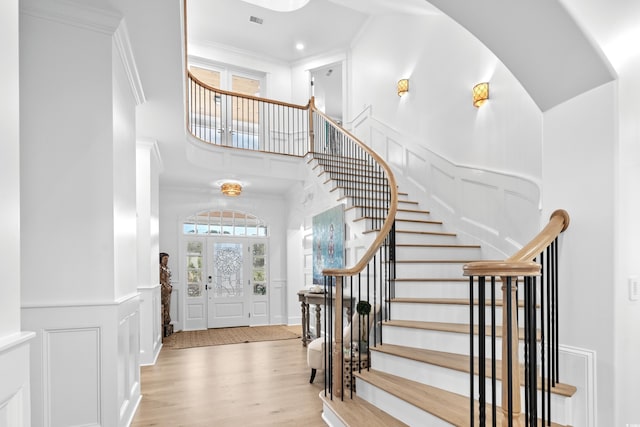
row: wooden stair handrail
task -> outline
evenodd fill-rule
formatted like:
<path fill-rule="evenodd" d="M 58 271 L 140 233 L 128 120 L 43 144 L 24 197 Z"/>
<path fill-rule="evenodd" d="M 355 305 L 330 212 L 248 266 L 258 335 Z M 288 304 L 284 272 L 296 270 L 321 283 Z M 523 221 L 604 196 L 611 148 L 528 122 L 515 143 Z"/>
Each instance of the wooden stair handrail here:
<path fill-rule="evenodd" d="M 564 210 L 560 209 L 553 212 L 547 225 L 526 245 L 510 257 L 503 261 L 481 261 L 468 263 L 463 266 L 463 275 L 468 276 L 488 277 L 486 276 L 500 277 L 502 281 L 503 301 L 511 300 L 511 307 L 517 307 L 516 285 L 511 283 L 510 279 L 514 277 L 529 277 L 541 275 L 541 264 L 532 261 L 542 252 L 553 243 L 560 233 L 567 229 L 570 221 L 569 214 Z M 506 372 L 511 368 L 514 378 L 520 378 L 521 372 L 519 362 L 519 350 L 517 345 L 507 344 L 518 341 L 516 333 L 518 324 L 517 315 L 517 310 L 512 310 L 510 316 L 505 309 L 502 313 L 502 325 L 511 325 L 512 336 L 502 340 L 502 372 Z M 510 387 L 502 386 L 502 402 L 506 402 L 510 394 L 513 404 L 512 421 L 514 426 L 521 426 L 521 398 L 520 385 L 513 382 Z M 506 421 L 509 409 L 502 406 L 502 415 Z M 510 353 L 511 366 L 509 366 L 508 357 L 503 356 Z"/>
<path fill-rule="evenodd" d="M 560 209 L 553 212 L 547 225 L 533 240 L 509 258 L 508 261 L 531 261 L 536 257 L 558 237 L 560 233 L 564 232 L 569 227 L 570 219 L 568 212 L 562 209 Z"/>
<path fill-rule="evenodd" d="M 383 168 L 386 173 L 389 184 L 391 196 L 389 210 L 386 218 L 375 239 L 361 258 L 355 265 L 349 268 L 335 269 L 323 269 L 322 274 L 326 276 L 336 276 L 344 277 L 356 275 L 363 271 L 378 250 L 384 243 L 384 241 L 391 230 L 396 216 L 398 201 L 398 191 L 395 177 L 389 166 L 376 152 L 372 150 L 353 135 L 344 129 L 324 113 L 316 109 L 313 98 L 309 102 L 310 109 L 338 128 L 366 152 Z"/>
<path fill-rule="evenodd" d="M 481 261 L 468 263 L 463 266 L 463 274 L 466 276 L 498 276 L 502 277 L 511 276 L 538 276 L 540 273 L 540 266 L 532 261 L 546 248 L 564 231 L 568 228 L 570 220 L 568 212 L 560 208 L 552 213 L 548 224 L 525 246 L 510 257 L 503 261 Z M 529 264 L 529 269 L 525 268 L 525 264 Z M 538 265 L 537 270 L 533 265 Z"/>
<path fill-rule="evenodd" d="M 256 101 L 271 103 L 277 105 L 304 110 L 309 109 L 309 102 L 305 105 L 301 105 L 283 102 L 267 98 L 259 97 L 254 96 L 231 91 L 215 88 L 205 83 L 200 80 L 189 71 L 187 71 L 188 75 L 188 79 L 192 80 L 197 84 L 205 89 L 218 93 L 231 96 L 235 96 L 240 98 L 244 98 Z"/>

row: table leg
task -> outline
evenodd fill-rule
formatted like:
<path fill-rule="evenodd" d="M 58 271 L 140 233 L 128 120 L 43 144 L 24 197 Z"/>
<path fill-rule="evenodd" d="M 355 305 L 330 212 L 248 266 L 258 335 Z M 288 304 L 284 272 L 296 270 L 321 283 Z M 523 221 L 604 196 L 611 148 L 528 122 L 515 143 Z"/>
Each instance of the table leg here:
<path fill-rule="evenodd" d="M 308 333 L 308 317 L 307 313 L 308 309 L 307 304 L 303 301 L 301 302 L 302 322 L 302 343 L 303 347 L 306 347 L 309 340 Z"/>
<path fill-rule="evenodd" d="M 318 304 L 316 306 L 316 337 L 320 337 L 321 335 L 321 306 L 322 305 Z"/>

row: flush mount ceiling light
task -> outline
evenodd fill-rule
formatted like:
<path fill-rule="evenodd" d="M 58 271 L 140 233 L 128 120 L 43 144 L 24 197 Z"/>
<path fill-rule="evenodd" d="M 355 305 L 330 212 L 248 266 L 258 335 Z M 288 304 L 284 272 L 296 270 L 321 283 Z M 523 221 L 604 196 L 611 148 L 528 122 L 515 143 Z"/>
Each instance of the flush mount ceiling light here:
<path fill-rule="evenodd" d="M 477 109 L 484 104 L 489 97 L 489 82 L 484 82 L 478 84 L 473 87 L 473 104 Z"/>
<path fill-rule="evenodd" d="M 240 183 L 234 182 L 225 182 L 220 185 L 221 192 L 225 195 L 231 197 L 235 197 L 240 195 L 242 191 L 242 187 Z"/>
<path fill-rule="evenodd" d="M 398 81 L 397 86 L 397 92 L 398 96 L 402 96 L 408 93 L 409 87 L 409 80 L 407 79 L 402 79 Z"/>

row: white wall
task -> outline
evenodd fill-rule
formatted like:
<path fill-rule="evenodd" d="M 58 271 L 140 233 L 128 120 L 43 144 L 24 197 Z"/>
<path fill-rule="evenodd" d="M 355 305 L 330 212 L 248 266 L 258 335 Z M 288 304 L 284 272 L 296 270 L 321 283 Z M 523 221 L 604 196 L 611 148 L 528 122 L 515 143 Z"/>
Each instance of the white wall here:
<path fill-rule="evenodd" d="M 19 151 L 19 103 L 18 14 L 18 0 L 1 3 L 0 9 L 0 51 L 4 59 L 4 64 L 0 71 L 0 89 L 4 95 L 0 104 L 0 115 L 3 119 L 0 123 L 0 137 L 3 142 L 0 146 L 0 191 L 3 195 L 3 206 L 0 210 L 0 265 L 4 278 L 0 283 L 0 292 L 3 296 L 0 300 L 0 339 L 20 332 L 19 304 L 20 300 L 20 172 Z"/>
<path fill-rule="evenodd" d="M 617 144 L 616 137 L 616 83 L 611 83 L 577 97 L 546 112 L 544 117 L 543 202 L 544 210 L 543 217 L 548 217 L 554 208 L 565 208 L 571 216 L 570 227 L 561 238 L 559 258 L 560 262 L 560 343 L 596 351 L 597 362 L 598 425 L 614 425 L 614 384 L 616 369 L 614 357 L 615 313 L 613 285 L 615 248 L 614 244 L 616 195 L 614 191 Z"/>
<path fill-rule="evenodd" d="M 640 409 L 637 404 L 640 400 L 640 389 L 637 385 L 637 378 L 640 378 L 640 367 L 637 362 L 637 356 L 640 352 L 640 334 L 635 326 L 640 324 L 640 301 L 629 300 L 629 277 L 640 277 L 640 247 L 637 243 L 640 239 L 640 152 L 640 129 L 639 125 L 640 109 L 640 56 L 636 52 L 636 56 L 616 66 L 619 74 L 618 95 L 619 129 L 619 148 L 616 167 L 617 173 L 616 178 L 618 191 L 617 211 L 614 229 L 617 242 L 616 247 L 615 281 L 613 285 L 614 293 L 615 368 L 616 398 L 614 412 L 616 416 L 615 425 L 624 425 L 628 423 L 640 423 Z"/>
<path fill-rule="evenodd" d="M 478 166 L 495 171 L 512 172 L 537 181 L 541 176 L 541 154 L 542 120 L 541 113 L 516 79 L 497 58 L 476 39 L 446 16 L 377 16 L 372 18 L 356 43 L 352 47 L 350 80 L 352 113 L 357 114 L 370 105 L 374 117 L 454 163 L 469 166 Z M 471 90 L 475 83 L 490 81 L 490 100 L 479 109 L 472 106 Z M 409 94 L 397 97 L 396 84 L 400 78 L 410 78 Z"/>
<path fill-rule="evenodd" d="M 346 94 L 345 86 L 347 83 L 346 74 L 348 53 L 345 51 L 336 51 L 298 61 L 292 65 L 291 70 L 292 102 L 301 105 L 306 105 L 309 100 L 311 91 L 310 84 L 311 70 L 322 67 L 329 64 L 342 63 L 342 75 L 332 77 L 342 79 L 342 90 Z M 321 104 L 327 100 L 318 99 L 316 105 L 320 110 L 324 112 Z M 343 105 L 343 117 L 347 117 L 345 114 Z"/>
<path fill-rule="evenodd" d="M 113 162 L 111 174 L 113 178 L 113 201 L 114 267 L 115 295 L 116 299 L 130 295 L 137 292 L 137 239 L 136 235 L 137 225 L 136 198 L 136 131 L 135 114 L 136 100 L 127 73 L 126 64 L 122 61 L 118 46 L 114 43 L 112 50 L 112 86 L 113 148 Z"/>
<path fill-rule="evenodd" d="M 48 19 L 47 9 L 24 12 L 21 24 L 21 104 L 23 115 L 21 130 L 21 189 L 23 229 L 22 248 L 26 256 L 22 264 L 22 302 L 29 305 L 46 303 L 114 300 L 114 269 L 113 140 L 112 116 L 111 35 L 89 30 L 83 30 Z M 30 2 L 35 7 L 41 7 L 35 2 Z"/>
<path fill-rule="evenodd" d="M 130 78 L 135 68 L 126 42 L 127 34 L 118 14 L 77 3 L 27 0 L 21 2 L 20 53 L 21 57 L 20 92 L 21 123 L 20 166 L 21 170 L 22 318 L 23 326 L 36 332 L 31 361 L 32 425 L 127 425 L 135 412 L 140 396 L 139 371 L 139 341 L 140 327 L 136 264 L 135 133 L 135 107 L 138 96 Z"/>
<path fill-rule="evenodd" d="M 19 4 L 18 0 L 12 0 L 0 3 L 0 53 L 3 59 L 3 64 L 0 68 L 0 90 L 3 94 L 0 104 L 0 164 L 0 190 L 3 200 L 0 210 L 0 269 L 3 273 L 3 279 L 0 284 L 0 363 L 0 425 L 7 426 L 31 425 L 30 406 L 31 400 L 29 366 L 30 341 L 33 337 L 33 333 L 21 332 L 20 305 L 20 181 L 19 136 Z"/>

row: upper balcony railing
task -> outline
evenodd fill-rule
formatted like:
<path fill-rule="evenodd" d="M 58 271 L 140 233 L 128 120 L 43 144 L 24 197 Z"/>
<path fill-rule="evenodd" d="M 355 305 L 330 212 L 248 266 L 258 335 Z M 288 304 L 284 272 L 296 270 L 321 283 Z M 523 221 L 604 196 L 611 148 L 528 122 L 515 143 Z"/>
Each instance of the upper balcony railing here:
<path fill-rule="evenodd" d="M 214 145 L 302 157 L 310 151 L 309 104 L 302 106 L 236 93 L 214 88 L 202 82 L 188 72 L 188 98 L 187 125 L 191 134 L 203 141 Z"/>

